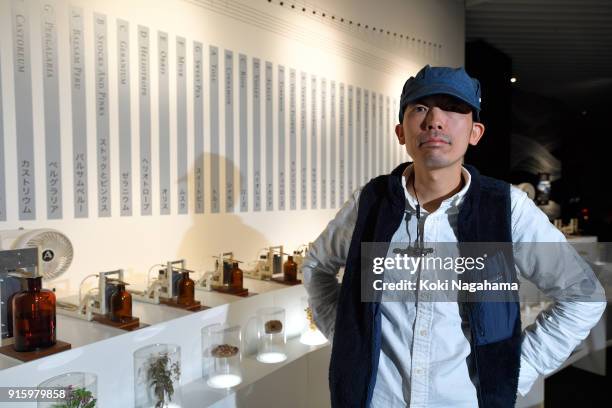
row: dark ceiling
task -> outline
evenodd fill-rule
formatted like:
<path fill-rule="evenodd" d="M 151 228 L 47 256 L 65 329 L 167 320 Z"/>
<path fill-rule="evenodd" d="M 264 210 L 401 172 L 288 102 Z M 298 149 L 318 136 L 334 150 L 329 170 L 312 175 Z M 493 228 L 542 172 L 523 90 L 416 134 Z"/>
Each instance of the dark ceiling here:
<path fill-rule="evenodd" d="M 515 85 L 523 90 L 533 92 L 563 100 L 572 108 L 581 109 L 601 108 L 603 104 L 609 105 L 612 101 L 612 0 L 466 0 L 466 37 L 468 41 L 482 39 L 512 57 L 514 74 L 518 80 Z"/>

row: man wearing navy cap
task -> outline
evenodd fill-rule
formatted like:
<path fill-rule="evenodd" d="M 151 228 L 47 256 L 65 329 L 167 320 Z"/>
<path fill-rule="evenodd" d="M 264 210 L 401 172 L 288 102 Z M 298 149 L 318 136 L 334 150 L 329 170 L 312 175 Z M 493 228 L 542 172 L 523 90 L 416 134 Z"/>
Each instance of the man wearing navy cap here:
<path fill-rule="evenodd" d="M 514 407 L 517 394 L 525 395 L 539 376 L 549 374 L 560 366 L 601 317 L 606 302 L 559 301 L 526 330 L 521 330 L 519 300 L 486 303 L 434 302 L 418 297 L 412 302 L 365 302 L 361 297 L 361 243 L 376 242 L 422 244 L 428 242 L 494 242 L 514 244 L 522 242 L 565 242 L 565 238 L 525 194 L 507 183 L 481 175 L 474 167 L 462 164 L 468 145 L 476 146 L 486 130 L 480 119 L 480 84 L 462 68 L 432 67 L 428 65 L 406 81 L 400 99 L 399 123 L 395 129 L 398 142 L 405 147 L 413 162 L 400 164 L 391 174 L 377 177 L 355 191 L 314 243 L 303 264 L 304 280 L 316 325 L 333 342 L 329 376 L 331 403 L 333 407 Z M 511 256 L 511 261 L 522 275 L 543 291 L 572 288 L 589 283 L 597 293 L 603 293 L 601 285 L 579 267 L 568 271 L 561 259 Z M 345 270 L 341 286 L 335 277 L 343 265 Z M 515 276 L 501 280 L 517 281 Z"/>

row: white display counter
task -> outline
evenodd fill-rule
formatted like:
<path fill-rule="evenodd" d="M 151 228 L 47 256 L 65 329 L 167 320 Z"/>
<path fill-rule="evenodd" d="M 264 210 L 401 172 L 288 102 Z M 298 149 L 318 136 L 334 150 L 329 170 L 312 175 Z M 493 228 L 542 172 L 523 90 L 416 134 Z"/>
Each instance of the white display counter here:
<path fill-rule="evenodd" d="M 288 390 L 286 384 L 278 388 L 279 395 L 293 395 L 301 389 L 306 396 L 323 395 L 317 400 L 330 401 L 327 386 L 327 369 L 329 346 L 313 347 L 300 344 L 298 339 L 306 320 L 301 300 L 306 294 L 303 285 L 285 287 L 195 313 L 191 313 L 132 332 L 122 332 L 93 323 L 57 316 L 60 323 L 67 319 L 73 320 L 74 327 L 79 326 L 84 338 L 92 340 L 98 336 L 97 341 L 87 344 L 69 339 L 74 344 L 72 349 L 43 359 L 17 365 L 0 371 L 0 385 L 7 387 L 32 387 L 51 377 L 71 371 L 84 371 L 98 374 L 98 407 L 132 407 L 134 403 L 133 352 L 146 345 L 157 343 L 172 343 L 181 346 L 181 384 L 184 391 L 184 405 L 201 407 L 205 404 L 222 404 L 214 406 L 226 406 L 232 398 L 243 399 L 254 393 L 262 398 L 266 398 L 267 392 L 261 393 L 258 384 L 269 375 L 281 370 L 280 378 L 295 384 Z M 201 329 L 207 325 L 223 322 L 239 324 L 243 327 L 243 350 L 244 380 L 235 392 L 226 393 L 211 389 L 202 382 Z M 268 306 L 280 306 L 286 309 L 286 331 L 288 340 L 287 351 L 288 359 L 278 364 L 261 364 L 251 356 L 255 350 L 257 337 L 254 317 L 256 309 Z M 320 364 L 313 365 L 306 356 L 315 351 L 323 353 L 317 357 Z M 302 383 L 300 378 L 309 375 L 318 380 Z M 36 403 L 20 403 L 20 407 L 35 407 Z M 11 407 L 13 403 L 0 403 L 0 407 Z M 164 310 L 166 306 L 146 305 Z"/>
<path fill-rule="evenodd" d="M 134 403 L 133 352 L 141 347 L 156 343 L 171 343 L 181 346 L 181 387 L 183 407 L 289 406 L 296 407 L 329 407 L 328 370 L 331 348 L 328 344 L 321 346 L 305 346 L 298 341 L 305 322 L 302 299 L 306 294 L 302 284 L 291 287 L 275 284 L 280 287 L 246 298 L 231 296 L 231 302 L 195 314 L 166 306 L 134 302 L 134 313 L 140 313 L 141 320 L 154 325 L 132 332 L 127 332 L 98 324 L 58 315 L 58 338 L 71 342 L 74 349 L 28 363 L 20 363 L 7 357 L 0 358 L 0 385 L 5 386 L 32 387 L 51 377 L 71 371 L 87 371 L 98 375 L 98 407 L 132 407 Z M 202 378 L 201 328 L 222 321 L 243 326 L 242 384 L 228 391 L 210 388 Z M 286 348 L 287 360 L 277 364 L 262 364 L 254 358 L 257 336 L 254 317 L 256 309 L 268 306 L 280 306 L 286 309 L 286 326 L 288 341 Z M 564 367 L 600 349 L 602 335 L 605 343 L 605 316 L 592 333 L 570 357 Z M 544 379 L 540 378 L 527 396 L 518 398 L 517 407 L 529 407 L 542 402 L 544 394 Z M 523 328 L 532 323 L 541 309 L 533 307 L 528 311 L 522 310 Z M 205 300 L 218 294 L 211 292 L 199 292 Z M 19 407 L 35 407 L 36 403 L 20 403 Z M 15 403 L 0 403 L 0 407 L 13 407 Z"/>

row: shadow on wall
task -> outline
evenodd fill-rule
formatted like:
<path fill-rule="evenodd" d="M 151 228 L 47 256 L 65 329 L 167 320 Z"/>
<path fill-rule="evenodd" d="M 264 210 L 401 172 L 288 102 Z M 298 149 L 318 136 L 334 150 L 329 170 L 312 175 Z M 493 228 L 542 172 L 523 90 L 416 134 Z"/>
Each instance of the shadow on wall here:
<path fill-rule="evenodd" d="M 250 259 L 241 259 L 240 256 L 255 254 L 257 250 L 266 244 L 266 239 L 262 233 L 245 224 L 241 216 L 236 213 L 226 212 L 225 207 L 226 198 L 225 193 L 225 185 L 219 183 L 219 203 L 220 213 L 211 213 L 211 194 L 210 189 L 204 191 L 204 214 L 198 214 L 194 211 L 191 215 L 191 226 L 183 235 L 177 251 L 177 255 L 188 260 L 188 264 L 201 270 L 212 270 L 214 263 L 212 257 L 224 252 L 233 251 L 237 259 L 245 262 Z M 204 178 L 209 170 L 208 162 L 218 161 L 220 170 L 230 164 L 235 176 L 239 174 L 239 169 L 225 157 L 208 153 L 198 159 L 204 159 Z M 195 177 L 195 167 L 189 171 L 189 190 L 195 197 L 195 192 L 193 188 Z M 234 183 L 234 203 L 239 204 L 239 191 Z M 240 207 L 236 205 L 235 210 Z"/>

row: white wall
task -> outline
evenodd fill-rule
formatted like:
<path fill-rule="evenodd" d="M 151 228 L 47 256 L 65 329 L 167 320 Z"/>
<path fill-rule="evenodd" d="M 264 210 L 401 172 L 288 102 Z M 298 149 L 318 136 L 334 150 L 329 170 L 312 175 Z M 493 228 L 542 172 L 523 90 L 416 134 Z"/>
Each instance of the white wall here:
<path fill-rule="evenodd" d="M 314 240 L 339 207 L 322 209 L 320 192 L 317 209 L 299 210 L 300 190 L 298 185 L 298 210 L 278 211 L 276 159 L 262 156 L 262 185 L 265 185 L 265 163 L 273 159 L 275 182 L 275 211 L 265 211 L 265 191 L 262 187 L 262 212 L 253 212 L 253 193 L 249 191 L 249 212 L 224 213 L 225 201 L 221 200 L 222 213 L 210 214 L 210 181 L 205 182 L 205 215 L 194 214 L 193 172 L 189 172 L 189 215 L 178 215 L 176 211 L 176 89 L 175 36 L 183 36 L 187 39 L 188 162 L 193 163 L 192 41 L 201 41 L 204 47 L 204 149 L 210 153 L 210 134 L 208 104 L 208 45 L 219 46 L 221 74 L 223 65 L 223 49 L 234 50 L 234 100 L 235 158 L 240 150 L 238 132 L 238 53 L 248 54 L 250 72 L 252 56 L 273 62 L 275 86 L 278 64 L 284 65 L 287 71 L 292 68 L 304 72 L 378 93 L 398 99 L 404 80 L 425 64 L 458 66 L 463 64 L 464 42 L 464 22 L 463 1 L 343 0 L 308 2 L 306 13 L 300 10 L 305 3 L 288 1 L 281 7 L 277 2 L 237 0 L 220 1 L 62 0 L 46 2 L 55 6 L 57 15 L 63 197 L 63 220 L 46 220 L 45 147 L 40 10 L 43 2 L 27 1 L 30 23 L 37 207 L 35 221 L 18 220 L 15 103 L 13 80 L 13 42 L 10 0 L 0 0 L 0 51 L 4 128 L 7 220 L 0 222 L 0 229 L 52 227 L 67 234 L 75 247 L 74 263 L 68 273 L 51 283 L 61 293 L 74 293 L 81 278 L 86 274 L 123 267 L 134 285 L 145 281 L 143 275 L 152 264 L 183 257 L 193 269 L 211 268 L 213 254 L 233 249 L 239 259 L 247 261 L 255 258 L 257 251 L 264 246 L 283 244 L 290 251 L 301 244 Z M 132 47 L 137 43 L 137 25 L 148 26 L 151 34 L 152 148 L 153 216 L 140 216 L 139 181 L 138 59 L 134 48 L 130 56 L 132 129 L 133 215 L 125 218 L 119 215 L 118 87 L 116 36 L 116 19 L 129 21 Z M 72 142 L 68 5 L 82 7 L 85 15 L 87 109 L 89 172 L 89 219 L 75 219 L 73 213 Z M 96 135 L 93 18 L 93 12 L 107 14 L 108 32 L 112 217 L 97 217 Z M 158 148 L 155 57 L 157 29 L 169 33 L 170 61 L 170 100 L 172 215 L 159 215 L 157 160 Z M 385 146 L 383 171 L 387 171 L 404 159 L 404 154 L 394 142 L 393 127 L 397 113 L 392 110 L 390 122 L 384 124 L 385 136 L 379 135 L 379 146 Z M 224 149 L 224 115 L 222 109 L 219 117 L 221 153 Z M 251 84 L 249 77 L 248 98 L 248 124 L 252 123 Z M 223 78 L 220 74 L 219 105 L 224 103 Z M 265 110 L 262 102 L 261 112 L 262 137 L 265 133 Z M 352 26 L 338 23 L 340 17 L 355 20 Z M 385 29 L 383 34 L 364 29 L 366 25 Z M 274 113 L 274 141 L 278 136 L 278 120 Z M 285 136 L 288 150 L 289 120 L 287 116 Z M 220 185 L 224 186 L 225 174 L 222 160 Z M 205 171 L 209 172 L 210 156 L 205 156 Z M 401 32 L 416 40 L 397 39 Z M 300 119 L 298 86 L 297 105 L 297 124 Z M 298 163 L 300 159 L 300 137 L 298 128 Z M 248 152 L 252 152 L 252 138 L 249 134 Z M 310 180 L 308 176 L 308 202 L 310 206 Z M 398 36 L 386 35 L 386 31 L 397 32 Z M 276 113 L 277 96 L 275 87 L 274 108 Z M 306 104 L 310 106 L 310 84 Z M 249 170 L 249 186 L 254 181 Z M 308 162 L 310 166 L 310 147 L 308 143 Z M 249 155 L 249 169 L 254 159 Z M 278 148 L 274 142 L 274 158 Z M 239 183 L 235 173 L 235 189 Z M 307 121 L 309 137 L 311 123 Z"/>

